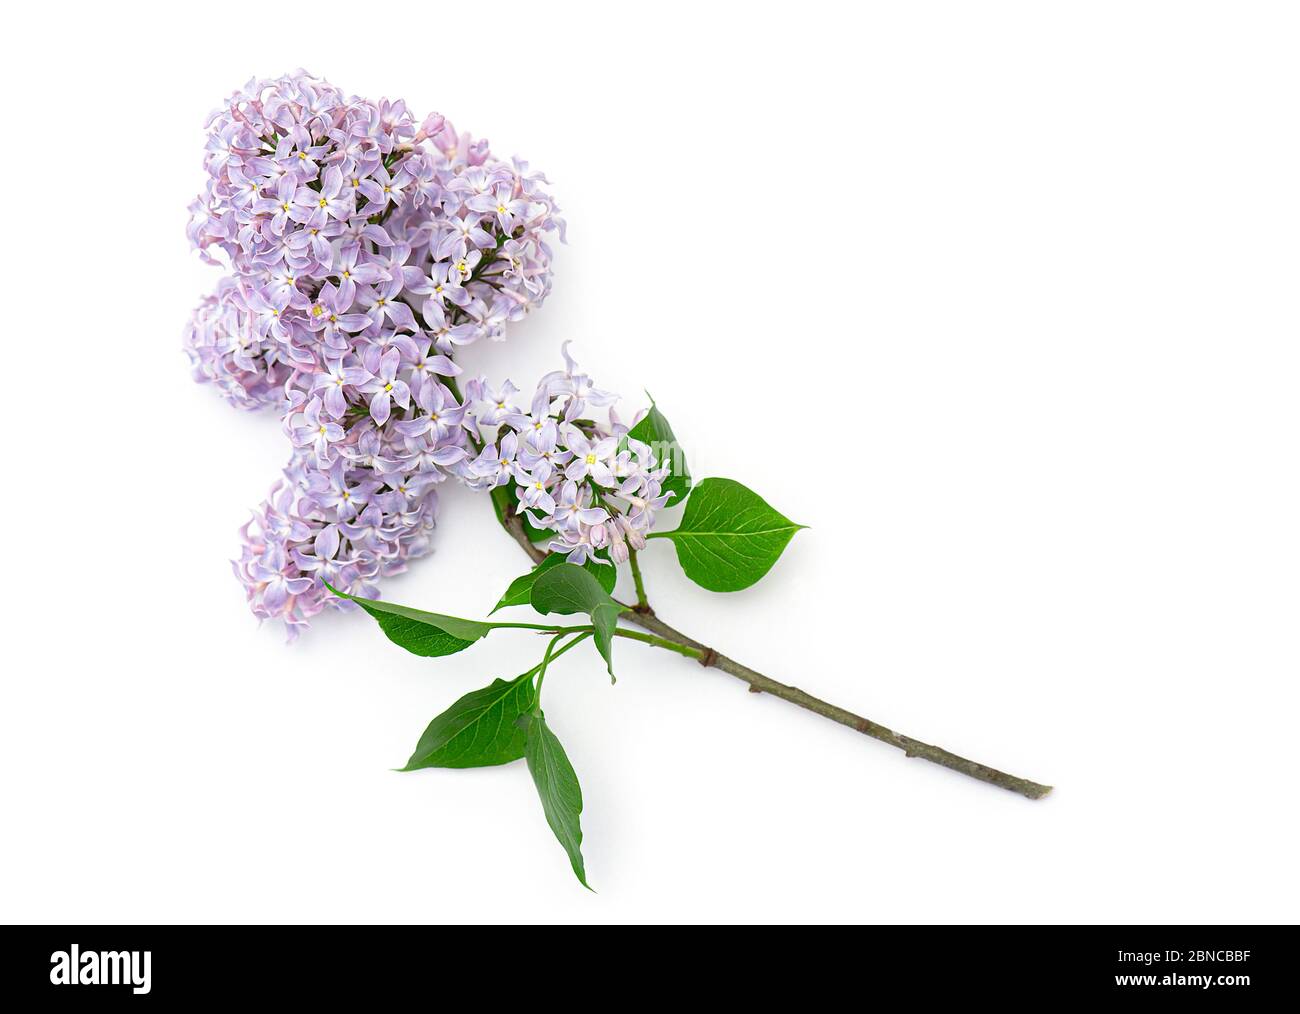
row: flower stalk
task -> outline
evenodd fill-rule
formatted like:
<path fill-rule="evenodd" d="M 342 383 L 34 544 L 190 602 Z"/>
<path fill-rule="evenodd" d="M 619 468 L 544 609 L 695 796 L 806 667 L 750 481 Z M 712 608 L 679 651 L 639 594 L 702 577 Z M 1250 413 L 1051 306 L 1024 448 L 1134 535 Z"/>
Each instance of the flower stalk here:
<path fill-rule="evenodd" d="M 634 582 L 637 600 L 633 610 L 639 613 L 653 615 L 653 611 L 648 602 L 644 586 L 642 574 L 640 569 L 636 551 L 629 551 L 629 563 Z"/>

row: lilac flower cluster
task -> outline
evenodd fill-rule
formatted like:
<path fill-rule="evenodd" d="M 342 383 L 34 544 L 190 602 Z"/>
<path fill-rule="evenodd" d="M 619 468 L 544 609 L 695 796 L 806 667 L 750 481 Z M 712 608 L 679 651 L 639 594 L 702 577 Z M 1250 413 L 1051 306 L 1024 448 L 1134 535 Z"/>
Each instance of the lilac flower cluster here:
<path fill-rule="evenodd" d="M 279 361 L 248 326 L 238 300 L 239 286 L 233 278 L 222 278 L 214 294 L 206 297 L 193 313 L 185 337 L 185 347 L 190 356 L 196 382 L 214 382 L 229 402 L 239 408 L 258 409 L 281 402 L 285 385 L 294 370 L 288 363 Z"/>
<path fill-rule="evenodd" d="M 252 81 L 209 118 L 205 192 L 191 205 L 190 238 L 206 260 L 217 264 L 212 251 L 223 251 L 233 274 L 198 311 L 199 323 L 219 315 L 238 340 L 212 340 L 203 334 L 188 343 L 198 371 L 239 404 L 247 402 L 249 390 L 276 390 L 268 378 L 275 366 L 312 373 L 355 352 L 357 344 L 387 344 L 397 333 L 426 333 L 442 354 L 485 336 L 500 339 L 506 322 L 520 318 L 543 301 L 550 289 L 550 233 L 564 226 L 539 174 L 529 173 L 525 162 L 494 159 L 485 143 L 460 134 L 440 115 L 431 115 L 418 128 L 403 104 L 347 99 L 336 88 L 300 72 L 272 81 Z M 249 372 L 267 374 L 264 384 L 238 377 Z"/>
<path fill-rule="evenodd" d="M 595 387 L 568 354 L 567 341 L 563 351 L 566 367 L 541 379 L 526 413 L 511 400 L 518 391 L 510 382 L 492 390 L 483 378 L 470 381 L 466 388 L 469 399 L 482 405 L 476 423 L 497 430 L 475 458 L 464 463 L 459 472 L 472 487 L 485 488 L 513 485 L 518 510 L 537 528 L 552 531 L 551 551 L 565 553 L 569 562 L 623 563 L 631 550 L 644 549 L 645 537 L 671 496 L 660 489 L 672 465 L 659 461 L 653 447 L 628 435 L 630 426 L 622 423 L 612 407 L 618 396 Z M 588 417 L 588 409 L 607 407 L 608 421 L 603 424 Z"/>
<path fill-rule="evenodd" d="M 402 569 L 409 558 L 426 550 L 435 512 L 434 486 L 468 455 L 467 413 L 456 392 L 454 349 L 484 337 L 501 340 L 506 326 L 542 303 L 550 289 L 551 234 L 564 228 L 554 202 L 524 162 L 497 160 L 484 142 L 459 133 L 437 113 L 417 124 L 403 103 L 352 98 L 301 71 L 276 80 L 253 80 L 213 114 L 208 123 L 205 192 L 191 205 L 190 238 L 207 262 L 221 254 L 230 273 L 195 312 L 185 338 L 197 379 L 214 383 L 229 401 L 243 407 L 278 405 L 295 452 L 284 476 L 245 530 L 245 545 L 236 567 L 256 616 L 284 619 L 292 631 L 328 603 L 338 603 L 313 575 L 347 590 L 373 596 L 373 579 Z"/>
<path fill-rule="evenodd" d="M 242 529 L 242 557 L 234 562 L 235 573 L 245 586 L 253 612 L 261 618 L 282 618 L 292 635 L 329 604 L 342 604 L 324 589 L 318 578 L 362 596 L 377 597 L 376 579 L 403 572 L 409 559 L 427 552 L 436 517 L 437 495 L 432 485 L 442 478 L 438 472 L 380 475 L 340 457 L 328 471 L 321 471 L 310 452 L 297 451 L 269 496 Z"/>

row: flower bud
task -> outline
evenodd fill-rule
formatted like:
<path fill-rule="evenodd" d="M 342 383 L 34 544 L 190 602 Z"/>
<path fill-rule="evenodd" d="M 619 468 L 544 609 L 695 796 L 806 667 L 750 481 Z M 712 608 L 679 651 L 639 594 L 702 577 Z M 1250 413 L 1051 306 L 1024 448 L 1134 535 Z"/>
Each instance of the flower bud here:
<path fill-rule="evenodd" d="M 611 520 L 603 526 L 607 529 L 610 543 L 610 556 L 614 563 L 619 564 L 626 562 L 629 556 L 628 549 L 624 541 L 623 532 L 618 520 Z M 621 520 L 623 516 L 620 514 L 616 517 Z"/>
<path fill-rule="evenodd" d="M 643 534 L 631 522 L 626 515 L 620 514 L 618 520 L 625 533 L 629 543 L 634 550 L 639 551 L 645 548 L 646 544 L 646 540 Z"/>
<path fill-rule="evenodd" d="M 424 121 L 412 142 L 418 144 L 427 138 L 436 136 L 443 128 L 446 122 L 445 117 L 437 113 L 431 113 Z"/>

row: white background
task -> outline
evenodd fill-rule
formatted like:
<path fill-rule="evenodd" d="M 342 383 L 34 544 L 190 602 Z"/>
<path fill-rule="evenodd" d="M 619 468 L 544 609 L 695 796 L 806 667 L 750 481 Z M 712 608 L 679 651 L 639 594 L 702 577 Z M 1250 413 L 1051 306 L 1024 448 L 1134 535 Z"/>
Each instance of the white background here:
<path fill-rule="evenodd" d="M 513 4 L 441 8 L 318 3 L 240 13 L 227 5 L 28 6 L 10 12 L 6 48 L 5 414 L 8 448 L 0 753 L 0 917 L 7 921 L 1294 921 L 1298 914 L 1296 756 L 1300 485 L 1297 477 L 1298 27 L 1286 4 Z M 186 248 L 184 207 L 202 183 L 203 118 L 234 87 L 303 65 L 351 92 L 437 111 L 547 172 L 570 223 L 551 301 L 504 345 L 474 347 L 466 365 L 530 388 L 571 337 L 584 365 L 635 409 L 652 390 L 702 474 L 734 476 L 809 527 L 759 587 L 718 597 L 685 581 L 666 542 L 644 553 L 651 598 L 665 618 L 757 668 L 906 733 L 1058 787 L 1037 804 L 927 765 L 689 662 L 625 643 L 612 689 L 593 656 L 575 652 L 547 679 L 548 713 L 582 780 L 590 895 L 575 884 L 523 768 L 396 774 L 429 718 L 462 693 L 530 666 L 538 643 L 506 634 L 444 661 L 404 655 L 361 616 L 328 616 L 294 647 L 250 618 L 228 567 L 240 526 L 287 456 L 275 417 L 238 414 L 190 381 L 179 335 L 191 308 L 219 277 Z M 480 615 L 527 563 L 479 496 L 448 487 L 435 552 L 384 591 L 424 608 Z"/>

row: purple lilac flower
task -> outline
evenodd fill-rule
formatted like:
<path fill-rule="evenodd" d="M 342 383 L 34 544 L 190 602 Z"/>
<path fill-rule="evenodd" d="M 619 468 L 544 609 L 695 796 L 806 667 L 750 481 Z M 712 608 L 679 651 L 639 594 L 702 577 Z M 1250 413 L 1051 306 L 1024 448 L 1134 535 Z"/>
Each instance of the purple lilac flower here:
<path fill-rule="evenodd" d="M 619 442 L 612 436 L 589 440 L 577 427 L 571 425 L 567 434 L 568 450 L 572 452 L 573 459 L 565 470 L 565 477 L 578 482 L 590 476 L 599 485 L 609 487 L 615 484 L 611 461 Z"/>
<path fill-rule="evenodd" d="M 377 356 L 379 350 L 372 345 L 367 351 L 369 360 L 365 369 L 372 375 L 365 385 L 360 388 L 361 392 L 370 395 L 369 410 L 371 416 L 377 424 L 382 425 L 387 421 L 391 413 L 391 405 L 395 401 L 403 410 L 410 406 L 410 387 L 397 376 L 401 360 L 400 350 L 393 348 Z"/>
<path fill-rule="evenodd" d="M 499 448 L 496 442 L 486 445 L 476 459 L 467 465 L 468 471 L 477 479 L 483 480 L 482 485 L 488 488 L 507 484 L 515 472 L 519 441 L 516 432 L 507 432 L 501 436 Z"/>
<path fill-rule="evenodd" d="M 324 608 L 351 609 L 351 603 L 333 596 L 321 583 L 322 578 L 337 588 L 374 598 L 378 593 L 377 580 L 404 571 L 409 560 L 428 552 L 436 515 L 437 493 L 431 481 L 404 476 L 391 478 L 401 487 L 376 495 L 380 482 L 364 478 L 374 473 L 365 467 L 351 468 L 341 459 L 326 473 L 320 472 L 313 461 L 297 452 L 266 500 L 243 528 L 241 557 L 233 562 L 234 572 L 245 588 L 250 608 L 258 618 L 284 621 L 292 637 Z M 400 508 L 392 499 L 393 493 L 401 497 Z"/>
<path fill-rule="evenodd" d="M 295 452 L 284 477 L 244 530 L 244 549 L 235 565 L 256 616 L 283 619 L 293 631 L 334 600 L 317 579 L 373 597 L 377 578 L 396 571 L 426 547 L 436 508 L 435 488 L 449 473 L 480 482 L 469 470 L 472 416 L 442 380 L 461 372 L 451 358 L 456 348 L 484 337 L 501 339 L 506 325 L 539 307 L 550 291 L 552 250 L 547 241 L 564 227 L 544 179 L 521 162 L 497 159 L 484 141 L 462 134 L 437 113 L 418 124 L 401 101 L 369 102 L 300 71 L 273 80 L 251 80 L 208 118 L 204 164 L 207 185 L 192 205 L 187 234 L 205 261 L 225 266 L 230 274 L 195 311 L 184 340 L 198 380 L 212 383 L 235 405 L 250 408 L 277 405 Z M 491 415 L 514 411 L 508 391 Z"/>
<path fill-rule="evenodd" d="M 518 508 L 536 527 L 553 531 L 550 550 L 564 553 L 571 562 L 621 563 L 627 560 L 630 550 L 641 549 L 658 513 L 671 499 L 661 489 L 669 470 L 646 443 L 632 438 L 611 407 L 605 424 L 582 417 L 590 406 L 611 406 L 617 396 L 595 387 L 564 348 L 565 370 L 547 374 L 538 386 L 529 413 L 501 413 L 498 439 L 487 443 L 481 454 L 460 466 L 461 477 L 475 488 L 488 488 L 514 479 Z M 476 404 L 488 406 L 478 412 L 478 427 L 487 426 L 494 407 L 499 407 L 515 389 L 509 384 L 494 392 L 481 377 L 466 387 Z"/>
<path fill-rule="evenodd" d="M 341 299 L 349 308 L 355 299 L 358 284 L 368 284 L 386 279 L 380 268 L 372 262 L 373 250 L 363 255 L 361 243 L 350 243 L 342 246 L 335 255 L 332 272 L 337 279 Z"/>
<path fill-rule="evenodd" d="M 280 360 L 276 343 L 257 336 L 247 310 L 237 298 L 238 288 L 234 281 L 224 278 L 214 294 L 206 298 L 194 312 L 185 333 L 185 348 L 191 360 L 195 381 L 215 384 L 226 399 L 238 408 L 255 409 L 282 403 L 284 385 L 292 370 Z"/>
<path fill-rule="evenodd" d="M 307 403 L 301 413 L 290 417 L 293 421 L 293 442 L 297 447 L 310 446 L 314 452 L 317 460 L 325 465 L 333 460 L 332 444 L 343 439 L 346 433 L 341 426 L 322 414 L 323 404 L 319 398 L 313 397 Z"/>
<path fill-rule="evenodd" d="M 485 406 L 478 416 L 479 422 L 483 425 L 493 426 L 498 424 L 508 415 L 516 412 L 512 399 L 514 394 L 518 394 L 518 389 L 508 380 L 495 390 L 487 388 L 485 378 L 477 378 L 467 384 L 467 393 L 472 400 L 482 402 Z"/>

